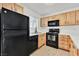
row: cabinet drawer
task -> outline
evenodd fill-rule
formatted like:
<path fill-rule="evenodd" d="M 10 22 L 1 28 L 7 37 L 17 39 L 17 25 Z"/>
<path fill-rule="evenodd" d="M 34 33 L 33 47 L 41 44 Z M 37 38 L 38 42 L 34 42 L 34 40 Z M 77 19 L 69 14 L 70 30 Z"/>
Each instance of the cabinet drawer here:
<path fill-rule="evenodd" d="M 68 45 L 68 42 L 66 42 L 62 41 L 64 42 L 59 42 L 59 45 L 64 45 L 62 44 L 67 45 Z"/>
<path fill-rule="evenodd" d="M 60 42 L 68 42 L 68 40 L 66 39 L 61 39 Z"/>
<path fill-rule="evenodd" d="M 59 48 L 67 50 L 69 50 L 69 46 L 64 44 L 60 45 L 59 44 Z"/>

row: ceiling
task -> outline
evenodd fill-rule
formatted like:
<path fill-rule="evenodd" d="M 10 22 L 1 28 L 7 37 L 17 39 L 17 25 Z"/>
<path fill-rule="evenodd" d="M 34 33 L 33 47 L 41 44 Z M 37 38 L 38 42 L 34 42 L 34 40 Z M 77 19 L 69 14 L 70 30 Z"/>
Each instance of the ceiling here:
<path fill-rule="evenodd" d="M 53 13 L 51 14 L 59 12 L 70 9 L 74 8 L 79 7 L 79 3 L 23 3 L 23 4 L 25 7 L 30 9 L 36 13 L 37 13 L 42 16 L 51 15 L 49 14 Z"/>

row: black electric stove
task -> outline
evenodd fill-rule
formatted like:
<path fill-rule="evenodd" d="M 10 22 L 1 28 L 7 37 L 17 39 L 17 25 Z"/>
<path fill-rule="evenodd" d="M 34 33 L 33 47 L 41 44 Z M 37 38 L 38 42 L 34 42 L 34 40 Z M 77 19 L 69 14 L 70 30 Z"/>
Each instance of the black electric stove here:
<path fill-rule="evenodd" d="M 49 29 L 49 32 L 46 33 L 46 45 L 49 46 L 56 48 L 58 48 L 58 39 L 59 29 Z"/>

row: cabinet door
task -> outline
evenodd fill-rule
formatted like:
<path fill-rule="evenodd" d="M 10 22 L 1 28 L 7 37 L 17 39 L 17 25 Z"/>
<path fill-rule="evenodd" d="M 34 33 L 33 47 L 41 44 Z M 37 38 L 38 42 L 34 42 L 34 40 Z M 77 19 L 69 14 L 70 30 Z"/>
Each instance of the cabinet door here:
<path fill-rule="evenodd" d="M 61 47 L 63 50 L 63 46 L 64 42 L 63 44 L 64 40 L 63 42 L 64 38 L 63 35 L 59 35 L 59 44 L 58 44 L 60 49 Z"/>
<path fill-rule="evenodd" d="M 17 4 L 14 4 L 15 10 L 17 12 L 23 14 L 23 7 Z"/>
<path fill-rule="evenodd" d="M 55 20 L 59 20 L 59 15 L 53 15 L 55 16 L 51 16 L 51 20 L 49 21 Z"/>
<path fill-rule="evenodd" d="M 43 25 L 43 18 L 40 18 L 40 27 L 44 26 Z"/>
<path fill-rule="evenodd" d="M 59 48 L 67 50 L 69 50 L 68 38 L 68 36 L 66 35 L 60 35 L 59 38 Z"/>
<path fill-rule="evenodd" d="M 79 10 L 77 10 L 76 13 L 76 24 L 79 24 Z"/>
<path fill-rule="evenodd" d="M 75 24 L 75 11 L 70 11 L 72 12 L 68 12 L 67 15 L 66 25 L 71 25 Z"/>
<path fill-rule="evenodd" d="M 2 7 L 2 3 L 0 3 L 0 10 Z"/>
<path fill-rule="evenodd" d="M 3 2 L 2 7 L 6 8 L 10 10 L 14 10 L 14 4 L 12 3 L 4 3 Z"/>
<path fill-rule="evenodd" d="M 48 26 L 48 22 L 49 18 L 47 16 L 44 21 L 45 25 L 46 28 Z"/>
<path fill-rule="evenodd" d="M 44 17 L 40 19 L 40 26 L 43 27 L 47 27 L 48 25 L 48 20 L 49 18 L 48 17 Z"/>
<path fill-rule="evenodd" d="M 42 46 L 42 45 L 46 45 L 46 34 L 45 33 L 43 34 L 39 34 L 38 39 L 38 48 Z"/>
<path fill-rule="evenodd" d="M 44 43 L 46 46 L 46 33 L 44 33 Z"/>
<path fill-rule="evenodd" d="M 60 26 L 62 25 L 66 25 L 66 14 L 64 13 L 65 14 L 60 14 L 59 18 L 59 22 Z"/>
<path fill-rule="evenodd" d="M 44 18 L 40 18 L 40 26 L 43 27 L 45 26 Z"/>
<path fill-rule="evenodd" d="M 52 15 L 54 16 L 50 16 L 48 21 L 52 21 L 57 19 L 57 15 Z"/>
<path fill-rule="evenodd" d="M 73 56 L 77 56 L 77 49 L 75 48 L 71 48 L 70 50 L 70 54 Z"/>
<path fill-rule="evenodd" d="M 41 44 L 41 37 L 42 36 L 38 35 L 38 48 L 40 48 Z"/>

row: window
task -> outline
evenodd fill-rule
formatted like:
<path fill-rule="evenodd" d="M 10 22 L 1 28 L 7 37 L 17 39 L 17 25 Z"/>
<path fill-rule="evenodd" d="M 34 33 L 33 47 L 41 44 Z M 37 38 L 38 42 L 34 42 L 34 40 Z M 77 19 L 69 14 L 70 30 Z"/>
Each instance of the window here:
<path fill-rule="evenodd" d="M 31 16 L 30 19 L 30 25 L 29 23 L 30 27 L 30 34 L 34 34 L 37 33 L 37 20 L 36 22 L 37 19 L 36 18 Z"/>

